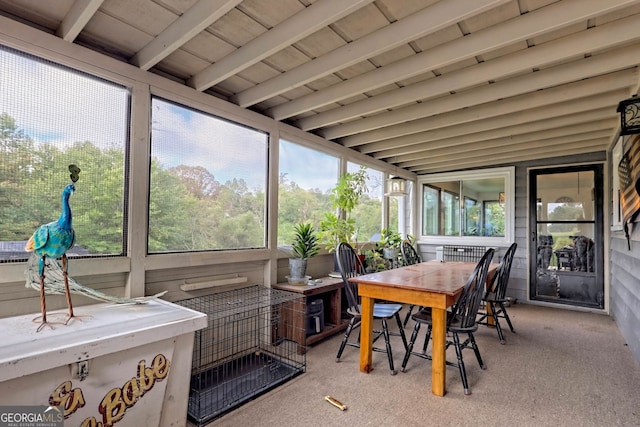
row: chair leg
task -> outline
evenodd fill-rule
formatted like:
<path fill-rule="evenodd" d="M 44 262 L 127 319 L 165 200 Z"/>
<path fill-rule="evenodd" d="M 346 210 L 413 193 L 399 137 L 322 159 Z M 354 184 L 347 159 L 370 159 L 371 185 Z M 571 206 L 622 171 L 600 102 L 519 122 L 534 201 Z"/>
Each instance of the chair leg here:
<path fill-rule="evenodd" d="M 410 318 L 415 305 L 411 304 L 408 309 L 408 311 L 403 322 L 403 326 L 407 327 L 406 326 Z"/>
<path fill-rule="evenodd" d="M 459 338 L 458 334 L 454 332 L 453 335 L 454 345 L 458 362 L 457 364 L 463 385 L 465 395 L 470 395 L 471 391 L 468 385 L 468 381 L 467 379 L 465 366 L 463 361 L 461 344 Z"/>
<path fill-rule="evenodd" d="M 406 372 L 406 366 L 411 355 L 412 350 L 419 331 L 420 329 L 420 323 L 416 322 L 411 336 L 406 351 L 402 364 L 401 369 L 402 372 Z"/>
<path fill-rule="evenodd" d="M 498 334 L 500 344 L 504 345 L 505 344 L 505 340 L 501 326 L 499 322 L 499 316 L 494 303 L 490 303 L 491 305 L 491 309 L 492 317 L 494 321 L 494 325 Z"/>
<path fill-rule="evenodd" d="M 404 326 L 402 322 L 398 313 L 396 313 L 394 317 L 395 317 L 398 327 L 399 333 L 403 342 L 403 343 L 405 350 L 406 350 L 408 346 L 405 333 L 404 330 Z"/>
<path fill-rule="evenodd" d="M 499 322 L 498 316 L 494 316 L 494 319 L 495 327 L 497 331 L 499 339 L 500 344 L 503 345 L 506 343 L 502 329 L 502 328 Z"/>
<path fill-rule="evenodd" d="M 504 303 L 500 302 L 502 303 L 499 303 L 501 310 L 509 326 L 512 333 L 515 333 L 515 331 L 508 314 L 504 305 Z"/>
<path fill-rule="evenodd" d="M 394 368 L 393 357 L 392 350 L 390 342 L 390 338 L 387 321 L 383 318 L 382 320 L 381 318 L 384 337 L 389 364 L 391 373 L 391 375 L 396 375 L 397 371 Z"/>
<path fill-rule="evenodd" d="M 432 328 L 431 324 L 429 324 L 425 338 L 422 350 L 422 354 L 426 354 L 426 349 L 427 351 L 428 344 L 431 337 Z"/>
<path fill-rule="evenodd" d="M 336 362 L 339 362 L 342 354 L 348 341 L 349 337 L 356 322 L 356 318 L 352 317 L 346 330 L 342 341 L 338 352 L 336 358 Z"/>
<path fill-rule="evenodd" d="M 486 366 L 483 361 L 481 357 L 480 352 L 475 340 L 473 333 L 469 333 L 469 341 L 476 356 L 476 358 L 481 368 L 481 369 L 486 370 Z"/>

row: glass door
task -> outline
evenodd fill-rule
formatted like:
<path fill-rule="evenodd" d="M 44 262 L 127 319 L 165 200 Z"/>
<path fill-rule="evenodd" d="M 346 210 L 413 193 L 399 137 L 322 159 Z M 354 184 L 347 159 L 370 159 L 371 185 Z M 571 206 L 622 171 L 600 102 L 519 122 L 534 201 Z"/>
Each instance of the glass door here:
<path fill-rule="evenodd" d="M 530 275 L 530 299 L 535 300 L 599 308 L 604 308 L 603 254 L 602 165 L 586 165 L 581 166 L 536 170 L 530 171 L 530 214 L 532 235 Z"/>

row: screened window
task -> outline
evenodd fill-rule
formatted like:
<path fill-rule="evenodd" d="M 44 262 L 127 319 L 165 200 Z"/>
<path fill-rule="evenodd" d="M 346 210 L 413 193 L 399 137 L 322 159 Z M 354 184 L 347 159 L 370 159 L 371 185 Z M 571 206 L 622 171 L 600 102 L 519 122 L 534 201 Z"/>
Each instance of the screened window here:
<path fill-rule="evenodd" d="M 512 167 L 485 170 L 431 175 L 420 179 L 422 191 L 421 203 L 422 239 L 436 243 L 458 242 L 466 239 L 471 244 L 480 244 L 480 239 L 485 239 L 487 244 L 512 241 L 513 232 L 513 199 L 514 171 Z"/>
<path fill-rule="evenodd" d="M 75 163 L 81 170 L 70 203 L 75 234 L 75 246 L 68 251 L 67 255 L 120 255 L 126 253 L 124 220 L 126 216 L 125 191 L 125 154 L 128 138 L 130 93 L 127 88 L 36 57 L 0 46 L 0 261 L 25 259 L 29 256 L 24 250 L 25 243 L 39 225 L 57 220 L 61 212 L 61 194 L 64 187 L 71 182 L 68 166 Z"/>
<path fill-rule="evenodd" d="M 382 227 L 382 199 L 384 191 L 384 174 L 380 171 L 371 168 L 367 168 L 367 191 L 361 199 L 359 205 L 353 210 L 352 217 L 356 220 L 358 242 L 364 242 L 373 240 L 377 241 L 380 240 L 380 234 Z M 356 172 L 360 169 L 361 165 L 348 161 L 347 170 L 352 173 Z"/>
<path fill-rule="evenodd" d="M 279 150 L 279 155 L 278 232 L 278 245 L 290 245 L 293 240 L 294 227 L 300 223 L 311 223 L 317 232 L 320 228 L 320 222 L 324 218 L 324 213 L 332 211 L 329 195 L 331 189 L 335 185 L 339 170 L 339 158 L 281 139 Z"/>
<path fill-rule="evenodd" d="M 422 204 L 423 208 L 422 223 L 422 235 L 427 236 L 438 235 L 439 196 L 440 192 L 438 188 L 433 187 L 427 184 L 423 185 L 423 199 Z"/>
<path fill-rule="evenodd" d="M 148 253 L 257 248 L 266 248 L 266 194 L 268 147 L 268 135 L 263 132 L 221 119 L 210 114 L 154 97 L 152 101 L 151 159 L 148 248 Z"/>

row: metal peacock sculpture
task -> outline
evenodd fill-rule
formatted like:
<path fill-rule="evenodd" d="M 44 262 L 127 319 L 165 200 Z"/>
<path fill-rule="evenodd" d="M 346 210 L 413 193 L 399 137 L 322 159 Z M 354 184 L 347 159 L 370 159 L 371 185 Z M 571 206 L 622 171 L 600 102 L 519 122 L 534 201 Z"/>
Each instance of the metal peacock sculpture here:
<path fill-rule="evenodd" d="M 69 168 L 72 183 L 67 185 L 62 192 L 62 211 L 58 220 L 42 225 L 38 227 L 25 246 L 25 250 L 29 252 L 33 252 L 40 257 L 39 267 L 41 308 L 42 316 L 40 325 L 38 331 L 48 324 L 46 317 L 45 286 L 45 262 L 47 257 L 54 259 L 62 257 L 62 268 L 68 307 L 69 309 L 69 316 L 65 324 L 74 317 L 73 310 L 69 288 L 67 272 L 67 259 L 66 252 L 73 246 L 75 239 L 75 234 L 72 225 L 72 212 L 69 203 L 69 199 L 75 190 L 75 183 L 79 177 L 80 169 L 75 165 L 70 165 Z"/>
<path fill-rule="evenodd" d="M 51 326 L 46 317 L 46 307 L 45 294 L 66 295 L 69 312 L 65 324 L 75 317 L 70 294 L 73 293 L 102 301 L 123 304 L 142 304 L 166 294 L 163 292 L 149 297 L 133 298 L 124 298 L 111 296 L 90 288 L 81 285 L 68 276 L 66 252 L 74 245 L 75 235 L 72 225 L 72 213 L 68 198 L 75 192 L 75 183 L 79 179 L 80 168 L 75 165 L 70 165 L 69 169 L 72 182 L 65 187 L 62 193 L 62 211 L 58 220 L 38 227 L 25 246 L 25 250 L 33 253 L 28 262 L 26 273 L 27 277 L 26 286 L 40 291 L 41 309 L 41 323 L 37 330 L 39 332 L 45 326 Z M 62 258 L 62 266 L 58 263 L 57 258 Z M 45 266 L 48 271 L 45 275 Z"/>

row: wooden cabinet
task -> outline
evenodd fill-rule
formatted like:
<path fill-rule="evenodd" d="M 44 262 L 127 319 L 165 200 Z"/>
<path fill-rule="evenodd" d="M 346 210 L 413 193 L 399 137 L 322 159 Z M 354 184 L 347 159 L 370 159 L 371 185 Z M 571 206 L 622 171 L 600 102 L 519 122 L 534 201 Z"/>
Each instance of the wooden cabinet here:
<path fill-rule="evenodd" d="M 343 283 L 342 279 L 329 277 L 318 278 L 321 282 L 314 285 L 291 285 L 287 283 L 279 283 L 271 286 L 273 288 L 298 293 L 305 296 L 301 303 L 305 305 L 299 310 L 291 310 L 292 315 L 299 317 L 296 319 L 288 319 L 290 324 L 298 326 L 295 329 L 297 336 L 292 338 L 303 346 L 312 344 L 320 340 L 344 330 L 348 326 L 349 320 L 342 318 L 342 293 Z M 323 300 L 324 329 L 319 333 L 308 335 L 306 333 L 306 325 L 307 303 L 318 298 Z"/>

